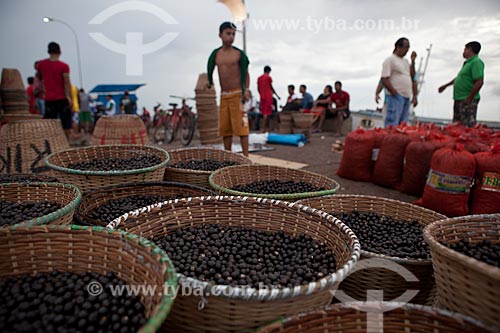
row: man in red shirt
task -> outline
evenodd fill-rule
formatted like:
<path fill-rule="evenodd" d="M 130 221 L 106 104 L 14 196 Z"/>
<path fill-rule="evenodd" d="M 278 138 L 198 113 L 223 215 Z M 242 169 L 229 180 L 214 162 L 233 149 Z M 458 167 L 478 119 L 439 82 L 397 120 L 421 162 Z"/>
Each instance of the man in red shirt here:
<path fill-rule="evenodd" d="M 335 109 L 330 105 L 329 107 L 330 111 L 333 115 L 335 123 L 334 132 L 334 136 L 342 136 L 342 129 L 343 121 L 348 118 L 350 114 L 349 107 L 350 97 L 348 93 L 342 90 L 342 83 L 339 81 L 335 81 L 335 92 L 330 95 L 330 102 L 335 105 Z"/>
<path fill-rule="evenodd" d="M 259 77 L 257 81 L 258 90 L 260 95 L 260 107 L 263 118 L 264 125 L 263 126 L 263 132 L 266 132 L 268 128 L 268 117 L 272 114 L 273 110 L 273 95 L 275 94 L 279 100 L 280 98 L 275 91 L 272 85 L 272 79 L 269 74 L 270 74 L 271 70 L 270 66 L 264 66 L 264 74 Z"/>
<path fill-rule="evenodd" d="M 61 53 L 60 46 L 54 42 L 50 42 L 48 48 L 49 58 L 40 61 L 36 63 L 36 69 L 41 75 L 45 89 L 45 113 L 44 118 L 53 119 L 61 118 L 63 128 L 67 137 L 71 138 L 72 118 L 72 112 L 71 85 L 69 75 L 69 66 L 65 63 L 59 60 Z"/>

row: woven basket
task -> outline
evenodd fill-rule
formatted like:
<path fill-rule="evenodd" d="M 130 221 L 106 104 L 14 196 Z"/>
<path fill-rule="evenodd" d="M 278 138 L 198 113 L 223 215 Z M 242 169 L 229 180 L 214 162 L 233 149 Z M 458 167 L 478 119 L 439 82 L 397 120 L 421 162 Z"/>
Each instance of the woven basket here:
<path fill-rule="evenodd" d="M 60 119 L 34 119 L 21 121 L 9 122 L 0 129 L 0 156 L 3 156 L 4 162 L 0 162 L 0 173 L 41 173 L 50 172 L 50 170 L 44 163 L 44 158 L 52 153 L 61 151 L 69 148 L 69 145 L 61 125 Z"/>
<path fill-rule="evenodd" d="M 16 201 L 20 203 L 28 201 L 46 201 L 55 202 L 63 207 L 47 215 L 32 219 L 24 222 L 34 225 L 48 224 L 51 225 L 62 225 L 71 224 L 74 211 L 81 200 L 81 194 L 78 188 L 70 184 L 52 183 L 6 183 L 0 184 L 0 200 Z"/>
<path fill-rule="evenodd" d="M 143 121 L 139 116 L 135 115 L 123 114 L 125 115 L 101 116 L 97 122 L 92 137 L 92 145 L 130 144 L 148 145 L 150 142 L 146 127 Z"/>
<path fill-rule="evenodd" d="M 450 219 L 445 219 L 434 223 L 425 228 L 424 237 L 431 249 L 438 291 L 438 306 L 463 313 L 489 324 L 500 326 L 500 318 L 499 314 L 500 304 L 500 268 L 482 262 L 462 254 L 440 244 L 442 242 L 448 244 L 457 242 L 463 239 L 467 239 L 472 243 L 484 240 L 489 240 L 496 244 L 500 243 L 500 214 L 492 215 L 475 215 Z"/>
<path fill-rule="evenodd" d="M 299 129 L 310 129 L 312 126 L 315 115 L 312 113 L 308 113 L 294 112 L 292 115 L 294 127 L 298 128 Z"/>
<path fill-rule="evenodd" d="M 364 301 L 367 296 L 367 290 L 383 290 L 384 300 L 389 301 L 395 300 L 408 290 L 419 290 L 418 294 L 411 299 L 411 303 L 432 305 L 435 299 L 436 289 L 431 260 L 415 259 L 405 259 L 383 255 L 362 250 L 361 261 L 357 264 L 363 264 L 365 259 L 383 259 L 379 263 L 375 260 L 366 261 L 366 264 L 371 263 L 376 265 L 358 270 L 341 283 L 339 289 L 358 301 Z M 362 212 L 373 212 L 379 215 L 391 217 L 398 220 L 407 221 L 417 221 L 423 227 L 435 221 L 445 218 L 445 216 L 429 210 L 411 204 L 389 199 L 369 196 L 355 195 L 336 195 L 297 201 L 297 202 L 329 213 L 333 212 L 337 213 L 357 211 Z M 402 268 L 406 269 L 414 275 L 406 278 L 401 274 L 405 274 Z M 395 267 L 392 269 L 385 269 L 380 267 Z M 406 281 L 417 277 L 417 281 Z M 401 269 L 400 274 L 394 269 Z"/>
<path fill-rule="evenodd" d="M 169 165 L 192 160 L 197 160 L 210 159 L 223 162 L 224 161 L 233 161 L 242 164 L 252 164 L 251 160 L 240 154 L 233 153 L 229 151 L 209 148 L 186 148 L 169 151 L 170 157 Z M 210 171 L 206 171 L 183 169 L 166 166 L 164 180 L 177 182 L 195 185 L 210 189 L 209 176 L 214 172 Z"/>
<path fill-rule="evenodd" d="M 339 189 L 340 185 L 334 180 L 322 175 L 306 171 L 267 165 L 244 165 L 240 166 L 231 166 L 215 171 L 209 178 L 210 184 L 215 190 L 226 195 L 252 196 L 257 197 L 287 200 L 295 200 L 304 198 L 321 196 L 333 194 Z M 325 188 L 327 190 L 320 191 L 289 194 L 265 194 L 241 192 L 232 190 L 233 186 L 248 184 L 256 181 L 271 180 L 280 180 L 303 181 L 321 188 Z"/>
<path fill-rule="evenodd" d="M 499 332 L 494 328 L 488 328 L 478 321 L 460 314 L 420 305 L 397 303 L 383 303 L 370 302 L 350 305 L 340 304 L 329 306 L 313 311 L 286 318 L 259 329 L 258 333 L 356 333 L 373 332 L 398 333 L 402 332 L 423 333 L 461 333 L 465 332 L 472 333 L 490 333 Z M 370 318 L 366 315 L 368 310 Z"/>
<path fill-rule="evenodd" d="M 55 178 L 47 175 L 41 174 L 0 174 L 0 183 L 6 183 L 29 182 L 57 182 L 59 181 Z"/>
<path fill-rule="evenodd" d="M 191 185 L 171 182 L 148 182 L 146 183 L 134 183 L 111 186 L 88 192 L 82 196 L 82 200 L 74 215 L 75 220 L 80 224 L 87 225 L 92 225 L 107 226 L 109 222 L 101 220 L 94 219 L 89 216 L 93 210 L 109 201 L 134 195 L 160 195 L 172 198 L 176 196 L 189 197 L 205 196 L 214 195 L 215 193 L 207 189 Z"/>
<path fill-rule="evenodd" d="M 163 178 L 165 167 L 168 162 L 169 158 L 168 152 L 158 147 L 134 145 L 105 145 L 71 149 L 52 154 L 45 158 L 45 162 L 53 171 L 53 175 L 63 182 L 73 184 L 79 187 L 82 192 L 100 188 L 107 186 L 136 182 L 161 181 Z M 94 171 L 86 171 L 71 169 L 67 167 L 69 164 L 99 158 L 118 158 L 125 159 L 138 156 L 152 154 L 157 156 L 163 161 L 159 164 L 151 167 L 132 170 Z"/>
<path fill-rule="evenodd" d="M 251 227 L 259 230 L 274 231 L 282 230 L 294 236 L 302 233 L 307 234 L 320 243 L 324 244 L 333 251 L 338 267 L 336 272 L 325 277 L 317 282 L 292 289 L 269 288 L 256 294 L 255 290 L 211 284 L 180 275 L 179 283 L 184 287 L 194 287 L 198 290 L 202 289 L 205 295 L 211 292 L 212 296 L 203 297 L 194 293 L 189 296 L 178 296 L 166 326 L 172 332 L 252 332 L 258 327 L 281 316 L 291 315 L 328 304 L 332 297 L 331 289 L 335 289 L 338 283 L 357 261 L 359 256 L 359 243 L 354 234 L 341 222 L 328 214 L 310 209 L 301 205 L 266 199 L 235 197 L 206 197 L 171 201 L 141 209 L 115 220 L 117 225 L 121 223 L 127 225 L 129 221 L 141 220 L 146 222 L 128 231 L 150 239 L 174 232 L 180 228 L 216 224 L 224 226 L 234 226 Z"/>
<path fill-rule="evenodd" d="M 97 227 L 72 226 L 49 226 L 8 228 L 0 229 L 0 278 L 9 277 L 22 274 L 48 273 L 54 271 L 71 272 L 77 274 L 85 272 L 95 272 L 101 274 L 113 273 L 128 285 L 149 285 L 166 292 L 146 294 L 140 288 L 138 296 L 145 309 L 145 314 L 148 320 L 144 326 L 140 328 L 139 333 L 152 333 L 157 331 L 168 314 L 172 306 L 174 296 L 172 292 L 177 287 L 176 274 L 172 264 L 166 254 L 153 243 L 139 237 L 119 231 L 112 231 Z"/>

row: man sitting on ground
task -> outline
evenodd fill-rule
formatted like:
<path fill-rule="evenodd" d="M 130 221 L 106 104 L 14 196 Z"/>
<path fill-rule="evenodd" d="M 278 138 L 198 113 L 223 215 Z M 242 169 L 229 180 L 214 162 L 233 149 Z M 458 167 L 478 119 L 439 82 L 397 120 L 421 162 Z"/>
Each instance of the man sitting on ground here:
<path fill-rule="evenodd" d="M 330 97 L 331 103 L 335 104 L 335 109 L 330 106 L 330 110 L 334 115 L 335 126 L 334 129 L 334 136 L 342 136 L 342 129 L 343 121 L 348 118 L 350 114 L 349 107 L 350 97 L 348 93 L 342 90 L 342 83 L 339 81 L 335 81 L 335 91 Z"/>
<path fill-rule="evenodd" d="M 313 96 L 309 93 L 307 92 L 307 88 L 305 84 L 301 84 L 303 85 L 300 85 L 300 90 L 299 90 L 302 95 L 302 98 L 300 104 L 300 111 L 303 112 L 310 112 L 313 106 L 314 100 Z"/>
<path fill-rule="evenodd" d="M 289 95 L 287 99 L 287 103 L 282 107 L 282 111 L 299 111 L 300 109 L 300 97 L 294 92 L 295 86 L 293 85 L 289 85 L 288 87 L 288 91 Z"/>

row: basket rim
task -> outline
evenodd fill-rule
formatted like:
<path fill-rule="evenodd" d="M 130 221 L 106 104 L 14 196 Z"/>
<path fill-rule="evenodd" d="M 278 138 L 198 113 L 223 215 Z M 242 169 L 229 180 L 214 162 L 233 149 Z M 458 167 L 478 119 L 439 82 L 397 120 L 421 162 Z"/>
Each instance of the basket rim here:
<path fill-rule="evenodd" d="M 168 151 L 170 155 L 173 154 L 182 152 L 187 151 L 193 151 L 197 150 L 206 151 L 215 151 L 220 152 L 237 155 L 243 159 L 245 159 L 251 164 L 253 163 L 248 157 L 232 152 L 221 149 L 205 147 L 200 147 L 196 148 L 181 148 L 173 150 Z M 176 168 L 172 167 L 167 164 L 166 169 L 173 172 L 173 171 L 181 173 L 194 174 L 205 175 L 209 175 L 218 170 L 212 171 L 199 170 Z"/>
<path fill-rule="evenodd" d="M 335 180 L 324 175 L 304 170 L 287 168 L 286 167 L 256 164 L 251 164 L 249 165 L 239 165 L 224 167 L 213 172 L 209 177 L 209 184 L 216 190 L 226 195 L 250 197 L 257 197 L 282 200 L 293 199 L 301 199 L 331 195 L 336 193 L 340 187 L 340 183 Z M 286 170 L 291 170 L 294 172 L 304 173 L 319 178 L 327 179 L 335 184 L 334 188 L 320 191 L 295 193 L 291 194 L 263 194 L 237 191 L 220 186 L 213 181 L 214 177 L 225 171 L 231 170 L 236 168 L 270 168 Z"/>
<path fill-rule="evenodd" d="M 68 225 L 64 226 L 58 225 L 51 225 L 35 226 L 27 224 L 16 224 L 18 225 L 0 227 L 0 233 L 6 233 L 15 232 L 19 229 L 25 229 L 28 231 L 35 229 L 44 230 L 49 233 L 53 230 L 79 231 L 84 230 L 94 234 L 94 232 L 108 234 L 117 233 L 126 242 L 131 241 L 135 242 L 144 249 L 151 248 L 150 254 L 153 256 L 159 255 L 158 262 L 167 266 L 165 272 L 163 273 L 164 287 L 163 295 L 160 302 L 157 306 L 157 311 L 150 316 L 145 325 L 140 328 L 139 333 L 154 333 L 160 328 L 164 320 L 172 308 L 175 298 L 174 290 L 176 290 L 178 285 L 177 275 L 178 275 L 172 262 L 164 250 L 148 239 L 120 230 L 111 230 L 98 226 L 88 226 Z"/>
<path fill-rule="evenodd" d="M 110 145 L 105 145 L 82 147 L 72 148 L 52 153 L 44 159 L 45 164 L 52 169 L 66 173 L 79 175 L 102 176 L 115 176 L 137 174 L 154 171 L 158 169 L 166 166 L 170 159 L 168 152 L 165 149 L 154 146 L 148 145 L 115 144 L 114 144 Z M 133 148 L 141 149 L 142 148 L 150 148 L 164 154 L 165 160 L 158 164 L 150 167 L 130 170 L 95 171 L 87 171 L 74 169 L 63 167 L 54 164 L 49 160 L 55 155 L 78 150 L 103 149 L 110 147 Z"/>
<path fill-rule="evenodd" d="M 337 198 L 354 198 L 371 199 L 395 203 L 408 207 L 412 207 L 428 213 L 434 213 L 440 218 L 446 218 L 446 216 L 444 215 L 426 208 L 414 205 L 410 203 L 405 202 L 393 199 L 386 198 L 374 196 L 365 195 L 347 194 L 335 194 L 331 195 L 313 198 L 307 198 L 296 201 L 298 203 L 306 205 L 308 204 L 304 201 L 311 200 L 319 200 Z M 428 265 L 432 264 L 432 259 L 416 259 L 397 257 L 385 255 L 361 249 L 361 255 L 370 258 L 376 258 L 388 260 L 401 264 L 422 265 Z M 422 233 L 424 233 L 425 226 L 422 230 Z M 326 213 L 330 214 L 329 212 Z"/>
<path fill-rule="evenodd" d="M 82 200 L 82 203 L 84 199 L 100 192 L 129 187 L 134 186 L 141 186 L 145 187 L 152 186 L 164 186 L 166 187 L 171 186 L 202 191 L 207 193 L 207 195 L 215 195 L 217 194 L 210 189 L 204 188 L 199 186 L 185 183 L 178 182 L 160 181 L 154 182 L 135 182 L 108 186 L 96 189 L 91 190 L 83 193 L 81 202 Z M 74 218 L 78 223 L 85 223 L 80 215 L 79 210 L 80 205 L 75 209 Z M 95 220 L 87 217 L 92 222 Z M 134 195 L 132 192 L 130 195 Z"/>
<path fill-rule="evenodd" d="M 443 219 L 430 224 L 424 230 L 424 239 L 429 245 L 431 249 L 446 257 L 447 259 L 467 265 L 471 268 L 483 274 L 491 277 L 496 280 L 500 280 L 500 267 L 496 267 L 488 264 L 449 248 L 441 244 L 435 238 L 433 232 L 435 228 L 443 224 L 451 222 L 462 222 L 469 221 L 474 222 L 475 219 L 488 219 L 486 220 L 500 219 L 500 214 L 479 214 L 477 215 L 473 215 L 450 218 Z"/>
<path fill-rule="evenodd" d="M 360 258 L 361 253 L 359 240 L 349 227 L 346 226 L 343 222 L 331 215 L 304 205 L 277 200 L 255 197 L 229 196 L 209 196 L 193 198 L 171 200 L 144 207 L 125 214 L 109 223 L 106 228 L 115 229 L 121 222 L 125 222 L 130 217 L 136 217 L 141 214 L 156 210 L 164 206 L 169 206 L 177 204 L 186 204 L 190 202 L 217 201 L 245 202 L 247 201 L 274 206 L 278 206 L 290 208 L 297 208 L 302 211 L 315 215 L 335 226 L 341 231 L 345 232 L 347 236 L 353 240 L 353 251 L 348 261 L 341 267 L 337 268 L 335 272 L 328 275 L 315 282 L 290 288 L 278 288 L 271 286 L 260 290 L 252 288 L 237 286 L 219 285 L 213 282 L 207 282 L 185 276 L 181 273 L 177 273 L 180 283 L 187 285 L 193 288 L 202 288 L 209 296 L 223 297 L 231 299 L 269 301 L 279 299 L 286 299 L 295 297 L 301 295 L 310 295 L 324 290 L 345 279 L 356 264 Z"/>
<path fill-rule="evenodd" d="M 479 320 L 461 313 L 441 308 L 411 303 L 370 301 L 364 302 L 359 301 L 359 302 L 331 304 L 315 309 L 298 314 L 286 317 L 281 317 L 275 321 L 261 327 L 257 329 L 256 333 L 268 332 L 268 330 L 274 327 L 277 329 L 283 327 L 288 324 L 301 324 L 295 322 L 304 317 L 314 316 L 315 314 L 344 309 L 356 311 L 359 310 L 365 312 L 367 307 L 373 308 L 377 314 L 382 310 L 384 313 L 399 309 L 414 311 L 419 311 L 426 312 L 426 315 L 430 315 L 434 312 L 445 317 L 447 317 L 461 324 L 464 322 L 476 326 L 481 329 L 485 329 L 494 332 L 500 327 L 490 326 Z"/>
<path fill-rule="evenodd" d="M 75 195 L 70 203 L 53 212 L 43 216 L 31 219 L 31 220 L 19 222 L 18 224 L 24 224 L 32 226 L 40 225 L 44 225 L 49 223 L 57 219 L 66 215 L 77 208 L 81 201 L 82 197 L 81 191 L 74 185 L 65 183 L 55 182 L 19 182 L 15 183 L 0 183 L 0 187 L 10 186 L 37 187 L 43 187 L 66 188 L 72 190 Z"/>

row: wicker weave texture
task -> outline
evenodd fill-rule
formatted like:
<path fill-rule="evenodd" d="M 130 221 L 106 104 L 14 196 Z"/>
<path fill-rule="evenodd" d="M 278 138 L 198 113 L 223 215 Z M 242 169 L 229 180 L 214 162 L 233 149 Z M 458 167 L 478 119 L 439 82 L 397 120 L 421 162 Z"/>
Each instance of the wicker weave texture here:
<path fill-rule="evenodd" d="M 155 207 L 135 212 L 123 217 L 123 224 L 127 225 L 127 220 L 142 220 L 142 224 L 135 228 L 129 229 L 130 232 L 150 239 L 174 232 L 180 228 L 200 226 L 207 224 L 218 224 L 224 226 L 238 226 L 270 231 L 283 231 L 292 235 L 304 233 L 331 249 L 335 257 L 338 267 L 337 271 L 317 282 L 292 289 L 269 289 L 260 294 L 253 294 L 246 289 L 223 286 L 216 286 L 220 296 L 207 296 L 203 299 L 198 295 L 178 296 L 172 313 L 166 327 L 173 332 L 252 332 L 261 325 L 282 316 L 294 314 L 328 304 L 331 300 L 331 289 L 335 289 L 342 278 L 356 262 L 359 256 L 359 244 L 352 232 L 339 221 L 327 214 L 296 204 L 264 199 L 236 197 L 206 197 L 171 201 Z M 180 275 L 180 283 L 184 286 L 198 286 L 211 293 L 213 285 Z M 200 304 L 204 305 L 202 309 L 198 310 Z"/>
<path fill-rule="evenodd" d="M 129 183 L 134 183 L 152 181 L 161 181 L 163 178 L 165 167 L 169 160 L 169 156 L 167 152 L 160 148 L 150 146 L 130 145 L 106 145 L 104 146 L 94 146 L 82 148 L 71 149 L 52 154 L 45 159 L 46 164 L 53 170 L 53 175 L 60 180 L 66 183 L 70 183 L 76 185 L 83 192 L 108 186 Z M 72 163 L 95 159 L 114 158 L 126 159 L 137 156 L 154 154 L 163 161 L 156 166 L 134 170 L 98 171 L 83 171 L 67 168 Z"/>
<path fill-rule="evenodd" d="M 172 264 L 166 254 L 152 243 L 136 236 L 119 231 L 111 231 L 98 227 L 82 227 L 74 226 L 49 226 L 6 228 L 0 230 L 0 278 L 8 277 L 22 274 L 32 274 L 55 271 L 76 273 L 89 272 L 96 272 L 104 275 L 111 272 L 129 285 L 144 285 L 153 286 L 163 291 L 163 286 L 170 285 L 175 289 L 177 285 L 176 274 Z M 146 316 L 150 320 L 138 331 L 142 333 L 149 333 L 156 332 L 161 325 L 171 309 L 173 301 L 173 296 L 171 292 L 149 294 L 140 292 L 139 297 L 145 308 Z"/>
<path fill-rule="evenodd" d="M 34 225 L 50 224 L 48 225 L 64 225 L 71 224 L 74 212 L 81 200 L 81 194 L 78 188 L 69 184 L 53 183 L 34 182 L 30 183 L 6 183 L 0 184 L 0 200 L 16 201 L 20 203 L 30 201 L 46 201 L 55 202 L 63 207 L 49 214 L 33 219 L 22 222 Z"/>
<path fill-rule="evenodd" d="M 420 260 L 391 257 L 366 251 L 362 251 L 361 259 L 379 259 L 391 261 L 380 267 L 365 268 L 354 273 L 341 283 L 339 289 L 356 300 L 362 301 L 367 299 L 367 290 L 383 290 L 385 301 L 395 300 L 408 290 L 419 290 L 419 292 L 410 302 L 419 304 L 432 305 L 435 299 L 436 289 L 431 260 Z M 337 213 L 357 211 L 362 212 L 373 212 L 379 215 L 388 216 L 398 220 L 407 221 L 418 221 L 423 227 L 435 221 L 445 218 L 445 216 L 429 210 L 413 205 L 395 200 L 370 196 L 354 195 L 335 195 L 308 199 L 297 201 L 300 203 L 329 213 L 333 212 Z M 419 281 L 408 281 L 400 274 L 403 270 L 396 270 L 391 267 L 398 267 L 393 264 L 400 265 L 409 270 Z"/>
<path fill-rule="evenodd" d="M 191 185 L 179 183 L 167 182 L 148 182 L 144 183 L 132 183 L 106 187 L 88 192 L 82 196 L 82 200 L 79 206 L 75 212 L 74 218 L 82 224 L 99 225 L 104 227 L 108 225 L 108 222 L 101 220 L 91 218 L 90 214 L 94 209 L 107 203 L 112 200 L 127 197 L 133 195 L 159 195 L 167 197 L 173 197 L 178 196 L 187 197 L 207 196 L 215 194 L 215 193 L 207 189 Z"/>
<path fill-rule="evenodd" d="M 499 314 L 500 304 L 500 268 L 492 266 L 452 250 L 439 243 L 451 244 L 467 238 L 472 243 L 488 240 L 495 244 L 500 243 L 500 214 L 492 215 L 475 215 L 438 221 L 425 228 L 424 236 L 431 249 L 438 291 L 438 306 L 462 313 L 478 319 L 488 324 L 500 326 L 500 318 Z"/>
<path fill-rule="evenodd" d="M 288 200 L 295 200 L 304 198 L 321 196 L 333 194 L 339 189 L 340 185 L 334 180 L 325 176 L 307 171 L 267 165 L 258 165 L 250 165 L 232 166 L 220 169 L 214 172 L 209 178 L 210 184 L 215 190 L 226 195 L 255 196 L 254 197 L 270 198 Z M 294 182 L 302 181 L 316 186 L 320 188 L 325 188 L 325 190 L 313 192 L 308 192 L 289 194 L 268 194 L 248 193 L 231 190 L 234 186 L 247 184 L 258 181 L 271 180 L 279 180 L 296 181 Z"/>
<path fill-rule="evenodd" d="M 199 160 L 210 159 L 222 162 L 225 161 L 233 161 L 243 165 L 252 164 L 250 159 L 240 154 L 233 153 L 229 151 L 209 148 L 186 148 L 169 151 L 170 157 L 169 165 L 192 160 Z M 173 168 L 166 165 L 164 180 L 195 185 L 210 189 L 209 177 L 212 172 L 208 171 L 193 170 L 185 169 Z"/>
<path fill-rule="evenodd" d="M 150 142 L 146 127 L 142 119 L 138 115 L 124 115 L 104 116 L 100 117 L 96 124 L 92 137 L 92 145 L 128 144 L 135 144 L 146 145 L 150 143 Z"/>
<path fill-rule="evenodd" d="M 0 154 L 3 158 L 0 162 L 0 173 L 46 173 L 51 171 L 44 163 L 44 158 L 50 154 L 70 148 L 59 119 L 34 119 L 32 120 L 26 120 L 10 122 L 0 129 Z"/>
<path fill-rule="evenodd" d="M 278 322 L 270 324 L 258 330 L 258 333 L 356 333 L 374 332 L 395 333 L 409 332 L 416 333 L 461 333 L 465 332 L 472 333 L 491 333 L 498 332 L 495 328 L 487 327 L 477 321 L 459 314 L 429 307 L 411 304 L 395 303 L 365 303 L 351 306 L 340 304 L 330 306 L 284 319 Z M 370 317 L 366 316 L 369 310 Z"/>

